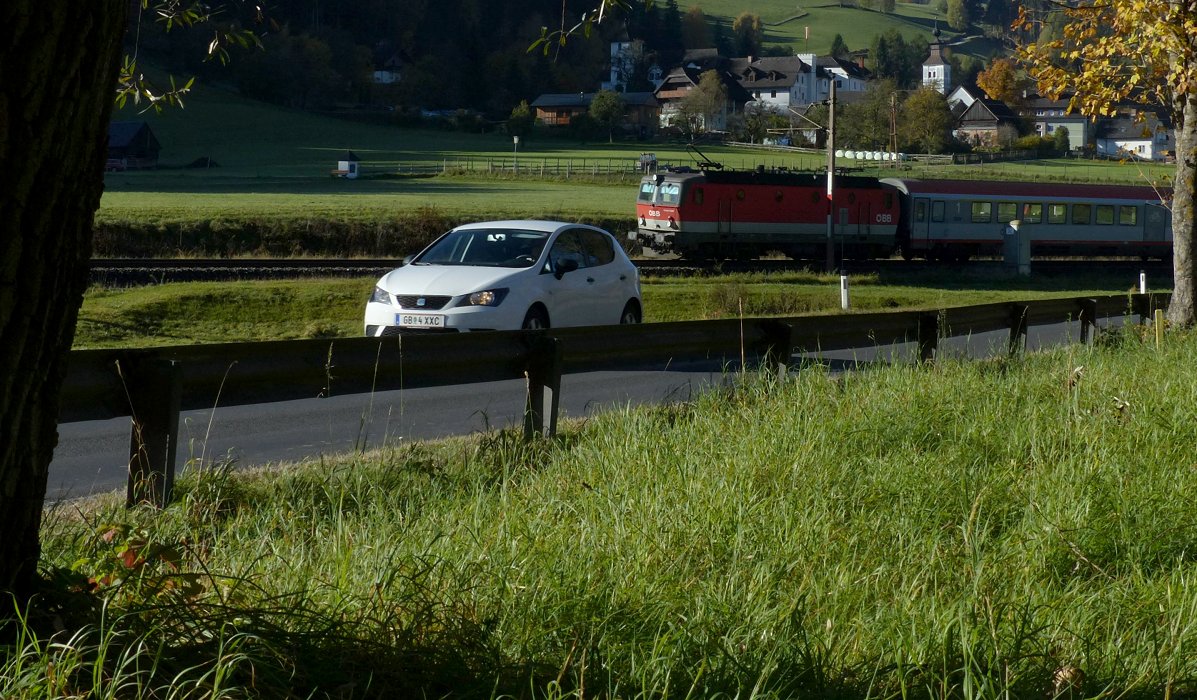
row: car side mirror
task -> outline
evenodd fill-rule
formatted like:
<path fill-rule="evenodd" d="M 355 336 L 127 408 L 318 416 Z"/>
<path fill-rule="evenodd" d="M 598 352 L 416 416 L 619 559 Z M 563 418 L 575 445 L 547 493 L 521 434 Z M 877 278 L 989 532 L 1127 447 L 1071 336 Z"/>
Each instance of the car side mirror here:
<path fill-rule="evenodd" d="M 578 263 L 575 259 L 567 258 L 556 262 L 554 275 L 559 281 L 567 273 L 575 271 L 578 269 Z"/>
<path fill-rule="evenodd" d="M 409 264 L 415 258 L 415 254 L 409 254 L 404 257 L 401 262 L 401 266 L 405 266 Z"/>

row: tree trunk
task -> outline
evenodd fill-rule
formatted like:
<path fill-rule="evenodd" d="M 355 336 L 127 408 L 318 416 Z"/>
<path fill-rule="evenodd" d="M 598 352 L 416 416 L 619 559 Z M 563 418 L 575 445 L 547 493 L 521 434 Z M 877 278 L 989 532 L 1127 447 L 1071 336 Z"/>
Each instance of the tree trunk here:
<path fill-rule="evenodd" d="M 44 2 L 40 0 L 5 0 L 0 5 L 0 22 L 7 38 L 0 46 L 0 158 L 5 168 L 0 196 L 0 372 L 0 543 L 0 590 L 14 591 L 23 600 L 35 583 L 40 552 L 39 530 L 49 467 L 56 441 L 59 394 L 79 308 L 87 284 L 93 219 L 103 188 L 107 127 L 111 113 L 128 0 L 90 0 L 78 3 Z"/>
<path fill-rule="evenodd" d="M 1197 324 L 1197 311 L 1194 296 L 1197 279 L 1197 262 L 1194 258 L 1195 236 L 1194 217 L 1194 198 L 1197 193 L 1197 107 L 1197 94 L 1190 92 L 1174 98 L 1179 103 L 1173 113 L 1178 116 L 1174 125 L 1176 137 L 1176 169 L 1172 207 L 1174 280 L 1173 295 L 1168 311 L 1168 322 L 1177 327 L 1191 327 Z"/>

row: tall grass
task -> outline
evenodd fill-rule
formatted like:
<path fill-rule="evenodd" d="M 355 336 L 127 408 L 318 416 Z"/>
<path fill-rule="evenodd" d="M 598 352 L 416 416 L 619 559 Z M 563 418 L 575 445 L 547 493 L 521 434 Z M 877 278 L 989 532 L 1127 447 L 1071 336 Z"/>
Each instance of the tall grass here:
<path fill-rule="evenodd" d="M 1171 336 L 1159 351 L 1130 335 L 1098 346 L 988 362 L 886 367 L 833 376 L 814 366 L 781 379 L 748 375 L 689 402 L 606 413 L 569 426 L 557 440 L 526 443 L 507 431 L 247 474 L 226 468 L 184 474 L 178 501 L 163 512 L 99 504 L 51 511 L 45 527 L 45 569 L 78 586 L 95 611 L 72 617 L 67 631 L 37 638 L 29 621 L 0 674 L 0 697 L 156 696 L 917 698 L 1182 697 L 1197 691 L 1197 515 L 1188 498 L 1197 488 L 1193 451 L 1197 390 L 1183 369 L 1197 364 L 1197 336 Z"/>

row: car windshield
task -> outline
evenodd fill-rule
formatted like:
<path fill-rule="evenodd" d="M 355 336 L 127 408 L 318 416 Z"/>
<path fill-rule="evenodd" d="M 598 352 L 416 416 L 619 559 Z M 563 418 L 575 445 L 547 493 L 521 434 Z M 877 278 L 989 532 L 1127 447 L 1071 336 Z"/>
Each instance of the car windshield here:
<path fill-rule="evenodd" d="M 532 266 L 539 258 L 549 236 L 547 232 L 516 229 L 461 229 L 451 231 L 413 260 L 411 264 L 451 265 L 523 268 Z"/>

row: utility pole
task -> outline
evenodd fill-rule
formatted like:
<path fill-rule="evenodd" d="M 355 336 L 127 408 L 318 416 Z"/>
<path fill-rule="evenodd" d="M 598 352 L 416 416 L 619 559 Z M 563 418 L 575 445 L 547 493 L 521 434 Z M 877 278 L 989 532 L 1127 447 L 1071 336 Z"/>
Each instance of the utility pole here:
<path fill-rule="evenodd" d="M 897 114 L 896 93 L 891 93 L 890 106 L 890 156 L 893 167 L 897 167 Z"/>
<path fill-rule="evenodd" d="M 827 189 L 826 193 L 827 203 L 826 263 L 826 271 L 830 273 L 835 269 L 833 234 L 834 228 L 833 218 L 834 212 L 834 183 L 835 161 L 835 117 L 836 95 L 836 83 L 834 77 L 830 80 L 829 99 L 828 103 L 829 109 L 827 143 L 828 164 L 827 169 Z"/>

